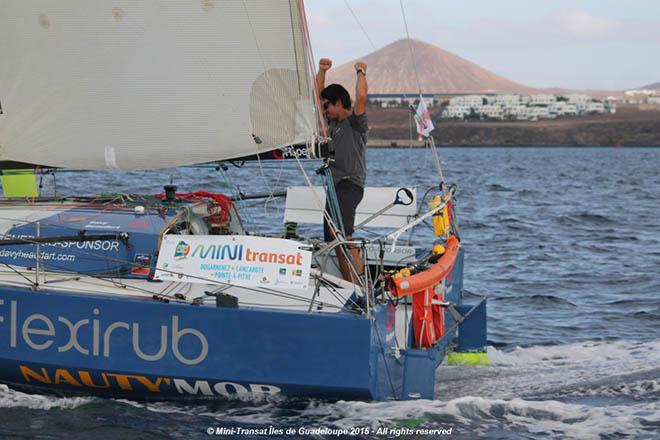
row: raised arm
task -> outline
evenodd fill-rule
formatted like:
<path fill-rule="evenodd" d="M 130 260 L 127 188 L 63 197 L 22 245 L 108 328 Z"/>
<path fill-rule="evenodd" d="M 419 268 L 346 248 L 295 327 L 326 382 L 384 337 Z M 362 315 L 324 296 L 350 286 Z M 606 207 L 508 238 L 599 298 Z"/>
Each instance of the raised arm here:
<path fill-rule="evenodd" d="M 316 77 L 316 81 L 319 95 L 325 87 L 325 78 L 326 72 L 330 69 L 332 65 L 332 60 L 325 58 L 321 58 L 319 61 L 319 69 Z"/>
<path fill-rule="evenodd" d="M 357 62 L 355 66 L 357 76 L 356 83 L 356 92 L 355 90 L 356 97 L 354 109 L 354 113 L 357 115 L 361 115 L 365 113 L 367 105 L 368 97 L 368 87 L 366 77 L 366 71 L 367 67 L 366 63 L 362 62 Z"/>

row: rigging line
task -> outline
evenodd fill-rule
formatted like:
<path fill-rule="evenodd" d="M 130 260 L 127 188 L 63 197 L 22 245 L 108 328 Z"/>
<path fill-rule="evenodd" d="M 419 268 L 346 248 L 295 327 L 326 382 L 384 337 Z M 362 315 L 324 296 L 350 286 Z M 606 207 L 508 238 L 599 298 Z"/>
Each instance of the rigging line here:
<path fill-rule="evenodd" d="M 330 294 L 338 300 L 343 302 L 343 304 L 350 303 L 350 306 L 359 306 L 356 301 L 352 299 L 353 295 L 349 298 L 345 298 L 329 281 L 319 278 L 318 280 L 321 285 L 327 289 Z M 346 308 L 345 306 L 342 308 Z"/>
<path fill-rule="evenodd" d="M 268 293 L 277 296 L 281 296 L 307 303 L 309 298 L 285 292 L 280 292 L 264 288 L 260 290 L 247 287 L 241 286 L 248 290 L 254 291 L 258 293 Z M 70 250 L 70 252 L 84 256 L 89 256 L 109 262 L 128 264 L 134 264 L 131 261 L 100 255 L 94 253 L 76 250 Z M 221 281 L 188 275 L 184 273 L 172 271 L 164 269 L 159 269 L 160 271 L 177 275 L 182 275 L 208 282 L 211 284 L 218 284 L 230 286 L 234 286 L 233 284 L 220 282 Z M 67 273 L 72 273 L 84 275 L 114 283 L 116 282 L 110 277 L 106 278 L 87 273 L 72 272 L 64 267 L 57 265 L 49 262 L 50 268 L 59 269 Z M 164 294 L 143 289 L 135 288 L 156 295 L 165 296 Z M 36 244 L 36 242 L 27 238 L 21 238 L 28 244 Z M 121 282 L 121 287 L 130 287 Z M 0 235 L 7 236 L 6 234 L 0 233 Z M 325 304 L 321 302 L 319 304 Z M 121 277 L 116 277 L 120 279 Z"/>
<path fill-rule="evenodd" d="M 179 283 L 175 282 L 169 283 L 170 285 L 165 287 L 161 292 L 157 292 L 131 285 L 120 283 L 116 284 L 114 279 L 92 274 L 84 274 L 91 278 L 112 283 L 119 287 L 131 289 L 151 295 L 176 299 L 175 295 L 163 293 L 168 290 L 174 291 L 174 288 L 180 288 Z M 270 291 L 266 289 L 260 290 L 242 286 L 237 286 L 230 284 L 220 282 L 216 280 L 215 283 L 220 283 L 224 285 L 223 287 L 239 287 L 247 290 L 292 300 L 305 304 L 310 300 L 307 298 L 284 292 Z M 342 309 L 342 307 L 320 301 L 316 301 L 314 302 L 323 307 Z M 193 277 L 201 280 L 212 281 L 201 277 Z M 175 272 L 163 270 L 176 274 L 178 273 Z"/>
<path fill-rule="evenodd" d="M 321 286 L 325 287 L 332 296 L 337 300 L 341 302 L 345 305 L 346 304 L 350 301 L 353 305 L 357 303 L 353 300 L 349 298 L 348 299 L 342 296 L 336 288 L 330 284 L 326 282 L 321 282 L 325 280 L 319 280 L 319 286 Z"/>
<path fill-rule="evenodd" d="M 5 266 L 23 278 L 32 286 L 36 286 L 38 284 L 27 277 L 12 267 L 8 264 L 7 263 L 3 263 Z"/>
<path fill-rule="evenodd" d="M 210 284 L 217 285 L 241 288 L 258 293 L 270 294 L 276 296 L 283 297 L 289 299 L 300 301 L 304 303 L 309 302 L 309 298 L 304 297 L 286 292 L 282 292 L 269 289 L 265 288 L 254 288 L 246 286 L 238 286 L 233 284 L 227 283 L 217 280 L 205 278 L 206 277 L 195 276 L 179 272 L 163 269 L 159 269 L 159 271 L 170 273 L 176 275 L 182 275 L 202 281 L 205 281 Z"/>
<path fill-rule="evenodd" d="M 251 306 L 273 308 L 292 308 L 301 307 L 301 305 L 296 303 L 288 304 L 280 304 L 260 303 L 240 301 L 239 304 L 245 306 Z M 355 310 L 340 308 L 336 306 L 332 306 L 349 313 L 360 314 L 360 312 Z M 204 298 L 204 304 L 208 305 L 214 303 L 214 300 L 210 298 Z M 318 309 L 317 312 L 321 312 Z"/>
<path fill-rule="evenodd" d="M 259 167 L 260 174 L 264 183 L 267 188 L 269 192 L 269 197 L 265 200 L 264 205 L 264 215 L 268 218 L 267 206 L 268 208 L 268 202 L 274 199 L 274 189 L 268 180 L 265 175 L 264 170 L 261 165 L 260 155 L 257 152 L 257 159 Z"/>
<path fill-rule="evenodd" d="M 271 185 L 271 183 L 266 177 L 260 156 L 261 155 L 257 154 L 257 158 L 259 170 L 262 178 L 269 191 L 269 195 L 266 199 L 263 204 L 264 209 L 264 213 L 268 218 L 268 213 L 267 209 L 269 203 L 275 203 L 275 208 L 279 214 L 283 215 L 283 211 L 281 207 L 276 203 L 276 199 L 275 192 L 279 186 L 281 178 L 283 173 L 284 167 L 284 160 L 280 160 L 279 172 L 276 180 L 274 185 Z"/>
<path fill-rule="evenodd" d="M 409 149 L 410 151 L 413 147 L 413 117 L 412 112 L 409 112 Z"/>
<path fill-rule="evenodd" d="M 402 15 L 406 32 L 409 47 L 411 54 L 414 71 L 417 85 L 420 95 L 422 94 L 422 90 L 420 82 L 419 77 L 416 61 L 414 50 L 410 36 L 408 25 L 403 4 L 403 0 L 399 0 Z"/>
<path fill-rule="evenodd" d="M 91 274 L 84 274 L 66 271 L 64 272 L 47 272 L 51 275 L 61 275 L 74 274 L 106 282 L 115 287 L 120 287 L 129 290 L 134 290 L 152 295 L 168 296 L 166 295 L 161 295 L 157 292 L 131 285 L 121 283 L 112 278 Z M 2 263 L 15 273 L 26 279 L 32 286 L 37 284 L 27 278 L 20 272 L 16 270 L 6 263 Z M 82 279 L 77 281 L 82 284 L 94 284 Z M 51 265 L 52 268 L 57 269 L 61 269 L 63 268 Z M 107 285 L 99 285 L 103 287 L 110 287 Z M 73 289 L 75 287 L 69 287 L 69 289 Z"/>
<path fill-rule="evenodd" d="M 314 190 L 314 186 L 302 164 L 297 156 L 295 158 L 304 177 L 307 184 L 311 191 L 318 208 L 320 209 L 323 214 L 324 218 L 332 228 L 337 229 L 329 214 L 325 209 L 320 199 Z"/>
<path fill-rule="evenodd" d="M 124 289 L 131 290 L 152 295 L 163 297 L 176 298 L 173 296 L 165 293 L 161 293 L 129 284 L 125 284 L 121 282 L 117 279 L 110 277 L 105 277 L 100 275 L 90 274 L 83 274 L 89 277 L 100 281 L 104 281 L 112 284 L 116 287 L 120 287 Z M 80 280 L 84 284 L 88 282 Z"/>
<path fill-rule="evenodd" d="M 302 297 L 292 294 L 285 292 L 281 292 L 266 290 L 261 290 L 250 288 L 243 286 L 233 286 L 256 292 L 283 298 L 299 302 L 306 306 L 311 302 L 311 298 Z M 342 310 L 345 308 L 343 306 L 339 306 L 329 303 L 315 299 L 312 302 L 314 305 L 323 307 L 336 309 L 338 310 Z"/>
<path fill-rule="evenodd" d="M 172 285 L 178 287 L 176 282 L 172 283 L 164 288 L 161 292 L 153 291 L 133 285 L 122 283 L 115 278 L 88 273 L 78 275 L 80 275 L 109 283 L 113 286 L 161 297 L 176 298 L 174 295 L 163 293 L 171 289 Z M 252 288 L 245 286 L 237 286 L 219 281 L 207 279 L 202 277 L 198 277 L 187 275 L 187 276 L 209 282 L 211 284 L 220 284 L 224 286 L 242 288 L 246 290 L 273 296 L 293 300 L 305 304 L 309 303 L 310 298 L 304 297 L 286 292 L 279 292 L 264 288 L 258 289 Z M 340 310 L 344 308 L 333 304 L 318 300 L 314 300 L 314 304 L 322 307 L 338 309 Z M 19 275 L 25 278 L 21 273 L 8 266 L 7 266 Z M 89 282 L 84 280 L 78 281 L 83 284 L 89 284 Z M 170 272 L 174 274 L 178 274 L 177 272 L 162 270 L 165 272 Z M 31 285 L 34 285 L 35 283 L 26 278 Z M 53 267 L 57 269 L 57 266 L 51 266 Z M 76 273 L 74 272 L 65 272 L 68 273 Z"/>
<path fill-rule="evenodd" d="M 307 54 L 307 64 L 308 74 L 311 81 L 312 90 L 315 107 L 315 111 L 317 118 L 316 122 L 320 128 L 323 138 L 328 138 L 328 129 L 327 122 L 321 110 L 320 93 L 316 79 L 316 70 L 314 57 L 311 45 L 311 41 L 308 30 L 307 22 L 303 0 L 298 0 L 298 7 L 303 31 L 303 35 L 305 46 L 304 48 Z M 312 144 L 318 139 L 320 133 L 314 133 Z"/>
<path fill-rule="evenodd" d="M 174 271 L 166 269 L 158 269 L 159 271 L 175 275 L 183 275 L 189 278 L 193 278 L 197 280 L 203 281 L 209 284 L 216 285 L 234 287 L 240 288 L 258 293 L 269 294 L 306 303 L 310 302 L 310 298 L 286 292 L 273 290 L 268 288 L 255 288 L 247 286 L 239 286 L 221 281 L 216 279 L 211 279 L 199 276 L 192 275 L 181 272 Z M 315 301 L 318 303 L 328 307 L 331 307 L 342 308 L 331 304 L 327 304 L 320 301 Z"/>
<path fill-rule="evenodd" d="M 309 302 L 309 298 L 285 292 L 281 292 L 265 288 L 257 289 L 251 288 L 244 286 L 240 286 L 247 290 L 283 297 L 300 301 L 305 303 Z M 96 254 L 89 252 L 74 250 L 70 250 L 70 252 L 93 257 L 98 259 L 116 263 L 133 264 L 131 261 Z M 210 284 L 217 284 L 229 286 L 234 286 L 233 284 L 227 283 L 212 279 L 188 275 L 184 273 L 163 269 L 158 270 L 176 275 L 184 275 L 190 278 L 193 278 L 208 282 Z M 111 277 L 105 278 L 102 276 L 86 273 L 72 272 L 63 267 L 57 265 L 49 262 L 50 267 L 62 270 L 67 273 L 73 273 L 83 275 L 113 283 L 115 282 Z M 134 287 L 132 287 L 138 290 L 144 291 L 154 295 L 165 296 L 164 294 Z M 27 238 L 21 238 L 28 244 L 36 244 L 36 242 Z M 130 286 L 122 283 L 121 286 L 127 288 Z M 327 305 L 325 306 L 338 307 L 333 305 Z M 0 233 L 3 237 L 8 235 Z M 316 301 L 320 304 L 326 304 L 322 302 Z"/>
<path fill-rule="evenodd" d="M 276 304 L 252 302 L 248 302 L 240 301 L 240 305 L 249 306 L 265 307 L 280 308 L 289 308 L 302 307 L 301 305 L 296 303 L 286 304 Z M 204 304 L 213 304 L 214 300 L 210 298 L 207 299 L 205 298 Z"/>
<path fill-rule="evenodd" d="M 319 277 L 315 277 L 318 284 L 323 285 L 336 300 L 340 301 L 344 304 L 347 304 L 348 299 L 342 295 L 339 291 L 337 291 L 333 285 L 321 276 L 317 276 Z M 319 264 L 319 267 L 325 267 L 325 265 L 321 266 L 318 261 L 318 257 L 313 257 L 317 264 Z"/>
<path fill-rule="evenodd" d="M 324 217 L 327 221 L 329 226 L 336 231 L 338 230 L 331 217 L 329 213 L 325 209 L 315 191 L 312 183 L 304 168 L 296 156 L 299 166 L 308 185 L 311 190 L 318 207 L 322 212 Z M 353 261 L 347 249 L 344 249 L 341 245 L 337 248 L 344 254 L 348 263 L 349 268 L 351 269 L 356 280 L 362 281 L 360 277 Z M 361 283 L 361 286 L 366 294 L 367 290 L 365 285 Z"/>
<path fill-rule="evenodd" d="M 278 204 L 276 198 L 274 194 L 274 191 L 280 187 L 280 184 L 282 176 L 284 172 L 284 160 L 282 160 L 280 166 L 277 178 L 275 182 L 274 188 L 271 192 L 271 198 L 268 199 L 269 202 L 272 202 L 276 204 L 279 208 L 279 212 L 283 217 L 284 213 L 284 209 L 282 207 L 282 203 Z"/>
<path fill-rule="evenodd" d="M 416 81 L 420 96 L 420 100 L 423 100 L 422 91 L 413 44 L 411 40 L 403 2 L 403 0 L 399 0 L 402 16 L 404 23 L 409 49 L 411 54 L 413 67 L 415 75 Z M 444 183 L 445 181 L 441 165 L 435 145 L 432 136 L 431 139 L 433 153 L 437 169 L 441 183 Z M 412 115 L 409 122 L 410 126 L 410 146 L 412 149 Z M 428 140 L 427 145 L 428 147 Z"/>
<path fill-rule="evenodd" d="M 197 165 L 187 165 L 178 167 L 176 168 L 204 169 L 208 169 L 217 170 L 218 166 L 217 164 L 208 165 L 204 164 L 199 164 Z M 283 159 L 271 159 L 263 158 L 262 161 L 265 164 L 271 164 L 278 165 Z M 317 160 L 316 159 L 306 158 L 301 158 L 302 161 L 312 162 Z M 246 161 L 241 167 L 246 167 L 254 163 L 250 161 Z"/>
<path fill-rule="evenodd" d="M 60 273 L 67 273 L 87 276 L 105 281 L 110 283 L 117 287 L 127 288 L 132 287 L 118 280 L 117 281 L 111 277 L 104 277 L 101 275 L 97 275 L 90 273 L 75 272 L 68 269 L 53 262 L 49 262 L 49 268 L 61 271 Z M 101 261 L 133 265 L 132 261 L 100 255 L 95 253 L 72 249 L 67 252 L 81 256 L 93 257 Z M 133 287 L 138 290 L 161 296 L 168 296 L 164 294 L 136 287 Z M 25 238 L 21 238 L 27 245 L 32 244 L 36 244 L 36 241 Z M 120 280 L 122 279 L 118 271 L 116 279 Z M 7 234 L 2 233 L 0 236 L 7 237 Z M 139 266 L 145 268 L 150 266 L 138 265 Z"/>
<path fill-rule="evenodd" d="M 315 286 L 310 303 L 308 310 L 309 312 L 313 307 L 313 300 L 320 296 L 320 290 L 323 285 L 333 297 L 344 305 L 345 305 L 347 301 L 337 293 L 333 292 L 334 288 L 330 285 L 321 277 L 317 277 L 315 280 Z"/>
<path fill-rule="evenodd" d="M 369 42 L 373 50 L 376 51 L 377 49 L 373 42 L 367 33 L 365 29 L 355 13 L 354 12 L 350 5 L 349 6 L 348 0 L 344 0 L 344 2 L 346 6 L 355 20 L 362 31 Z"/>
<path fill-rule="evenodd" d="M 435 163 L 440 179 L 440 183 L 443 184 L 445 183 L 445 179 L 440 160 L 436 145 L 433 137 L 429 136 L 426 141 L 427 147 L 432 150 L 432 154 L 434 158 Z"/>
<path fill-rule="evenodd" d="M 248 207 L 245 206 L 245 202 L 242 196 L 240 189 L 237 185 L 234 184 L 230 177 L 228 172 L 221 168 L 220 169 L 220 173 L 225 183 L 228 187 L 234 193 L 236 209 L 240 216 L 244 217 L 249 226 L 253 231 L 257 229 L 256 224 L 252 216 L 249 211 Z"/>
<path fill-rule="evenodd" d="M 381 354 L 383 359 L 383 363 L 385 367 L 387 376 L 393 395 L 396 396 L 396 392 L 392 378 L 392 374 L 390 372 L 385 351 L 385 347 L 382 341 L 378 327 L 375 322 L 372 324 L 379 343 L 381 346 Z"/>

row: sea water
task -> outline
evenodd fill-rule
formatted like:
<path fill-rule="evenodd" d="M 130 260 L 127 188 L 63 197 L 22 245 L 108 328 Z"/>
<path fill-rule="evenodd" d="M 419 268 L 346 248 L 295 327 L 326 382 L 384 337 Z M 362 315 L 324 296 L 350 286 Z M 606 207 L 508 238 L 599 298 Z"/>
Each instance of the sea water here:
<path fill-rule="evenodd" d="M 458 184 L 458 209 L 465 259 L 465 284 L 467 300 L 475 294 L 488 296 L 489 367 L 442 367 L 437 370 L 436 401 L 379 402 L 329 401 L 307 399 L 219 402 L 203 404 L 152 403 L 84 397 L 70 398 L 23 394 L 0 384 L 0 438 L 141 439 L 180 438 L 456 438 L 532 439 L 543 438 L 660 438 L 660 172 L 660 149 L 627 148 L 439 148 L 446 181 Z M 306 184 L 296 162 L 230 164 L 226 172 L 208 168 L 183 168 L 154 172 L 56 174 L 58 194 L 87 194 L 114 191 L 157 193 L 171 180 L 183 191 L 207 190 L 233 194 L 228 178 L 245 193 L 285 191 L 287 186 Z M 417 186 L 418 196 L 439 179 L 429 150 L 381 149 L 368 151 L 368 186 Z M 272 232 L 282 231 L 283 203 L 278 197 L 242 202 L 247 223 Z M 413 237 L 416 244 L 429 247 L 433 239 L 429 230 L 418 229 Z M 316 163 L 305 163 L 310 178 L 317 184 Z M 303 227 L 301 233 L 322 235 L 319 227 Z M 44 179 L 45 193 L 54 191 L 52 179 Z"/>

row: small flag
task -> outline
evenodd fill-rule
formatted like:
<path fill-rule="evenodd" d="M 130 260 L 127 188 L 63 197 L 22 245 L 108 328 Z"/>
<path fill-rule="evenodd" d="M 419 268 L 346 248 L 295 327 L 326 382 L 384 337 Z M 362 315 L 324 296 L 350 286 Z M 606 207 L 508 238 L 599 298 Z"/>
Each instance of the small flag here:
<path fill-rule="evenodd" d="M 417 132 L 421 135 L 425 137 L 429 137 L 434 128 L 429 112 L 426 106 L 423 98 L 420 93 L 420 98 L 419 103 L 414 116 L 416 122 L 417 128 Z"/>

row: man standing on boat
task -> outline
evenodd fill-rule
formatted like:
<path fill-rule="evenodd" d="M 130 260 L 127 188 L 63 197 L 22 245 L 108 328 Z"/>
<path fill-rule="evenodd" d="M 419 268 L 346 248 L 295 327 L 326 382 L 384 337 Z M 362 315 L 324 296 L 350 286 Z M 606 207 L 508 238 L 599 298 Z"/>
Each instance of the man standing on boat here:
<path fill-rule="evenodd" d="M 346 239 L 351 240 L 354 229 L 356 207 L 363 198 L 366 175 L 366 147 L 368 132 L 368 125 L 366 113 L 368 90 L 366 76 L 367 65 L 362 61 L 355 64 L 356 75 L 355 104 L 352 108 L 349 92 L 340 84 L 331 84 L 325 88 L 325 76 L 332 64 L 331 60 L 324 58 L 319 61 L 319 69 L 316 79 L 321 100 L 328 123 L 330 141 L 329 146 L 330 154 L 335 156 L 329 164 L 337 197 Z M 356 283 L 355 273 L 345 255 L 346 249 L 336 248 L 340 269 L 344 279 Z M 349 247 L 348 251 L 357 273 L 361 275 L 364 271 L 364 264 L 357 247 Z M 336 230 L 330 227 L 324 217 L 324 235 L 326 242 L 336 239 Z M 326 203 L 326 212 L 330 212 L 328 203 Z"/>

